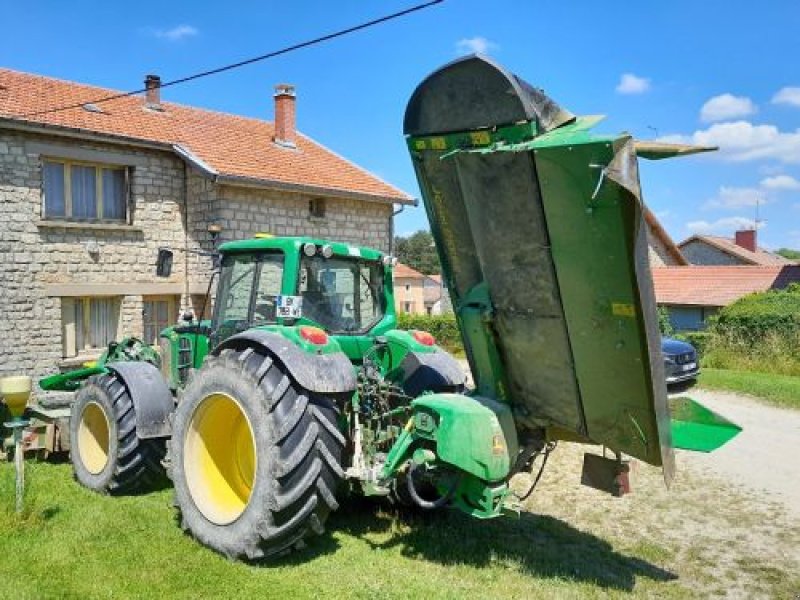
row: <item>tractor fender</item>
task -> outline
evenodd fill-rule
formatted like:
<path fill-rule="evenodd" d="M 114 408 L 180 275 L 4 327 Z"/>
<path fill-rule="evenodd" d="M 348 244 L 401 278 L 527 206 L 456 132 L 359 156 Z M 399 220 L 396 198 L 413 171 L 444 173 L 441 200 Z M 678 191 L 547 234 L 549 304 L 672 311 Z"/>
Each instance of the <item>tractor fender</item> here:
<path fill-rule="evenodd" d="M 434 352 L 425 352 L 427 353 L 409 351 L 400 364 L 400 369 L 403 374 L 402 386 L 406 394 L 415 397 L 426 391 L 440 392 L 451 391 L 460 391 L 466 383 L 466 376 L 459 362 L 445 351 L 438 349 Z"/>
<path fill-rule="evenodd" d="M 175 404 L 173 397 L 167 384 L 159 370 L 152 364 L 141 361 L 121 361 L 106 363 L 105 368 L 112 372 L 121 379 L 127 389 L 133 402 L 136 421 L 136 428 L 137 436 L 142 439 L 169 437 L 171 433 L 170 416 L 174 410 Z"/>
<path fill-rule="evenodd" d="M 295 381 L 302 387 L 310 391 L 326 394 L 352 392 L 356 389 L 357 383 L 355 372 L 349 358 L 342 352 L 323 354 L 310 354 L 303 351 L 292 342 L 278 334 L 261 330 L 251 330 L 231 336 L 215 348 L 212 354 L 218 355 L 227 348 L 239 350 L 254 344 L 262 348 L 281 362 Z"/>

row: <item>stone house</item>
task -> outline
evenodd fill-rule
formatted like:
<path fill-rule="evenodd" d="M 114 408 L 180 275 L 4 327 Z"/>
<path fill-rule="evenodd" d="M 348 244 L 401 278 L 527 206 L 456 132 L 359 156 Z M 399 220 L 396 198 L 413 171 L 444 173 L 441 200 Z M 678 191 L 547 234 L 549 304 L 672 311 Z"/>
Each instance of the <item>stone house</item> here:
<path fill-rule="evenodd" d="M 757 241 L 757 230 L 752 229 L 736 231 L 733 239 L 707 235 L 693 235 L 679 244 L 679 248 L 690 264 L 697 265 L 739 266 L 748 265 L 788 265 L 796 264 L 792 261 L 758 246 Z"/>
<path fill-rule="evenodd" d="M 657 267 L 652 269 L 653 283 L 658 304 L 667 307 L 671 324 L 677 331 L 700 330 L 705 328 L 707 319 L 718 312 L 720 308 L 726 306 L 748 294 L 773 289 L 783 289 L 794 283 L 800 283 L 800 265 L 784 265 L 692 266 L 679 267 Z"/>
<path fill-rule="evenodd" d="M 394 204 L 413 204 L 412 198 L 295 130 L 295 93 L 291 85 L 276 86 L 274 123 L 160 101 L 160 79 L 148 75 L 145 96 L 126 96 L 95 104 L 91 103 L 118 92 L 0 68 L 0 324 L 0 376 L 23 373 L 39 377 L 59 368 L 68 368 L 97 356 L 108 341 L 132 334 L 153 342 L 162 326 L 175 321 L 182 309 L 202 310 L 211 267 L 209 259 L 186 251 L 213 248 L 211 229 L 219 229 L 220 241 L 249 237 L 260 231 L 278 235 L 311 235 L 389 250 Z M 165 245 L 176 251 L 173 275 L 166 280 L 155 277 L 156 250 Z"/>

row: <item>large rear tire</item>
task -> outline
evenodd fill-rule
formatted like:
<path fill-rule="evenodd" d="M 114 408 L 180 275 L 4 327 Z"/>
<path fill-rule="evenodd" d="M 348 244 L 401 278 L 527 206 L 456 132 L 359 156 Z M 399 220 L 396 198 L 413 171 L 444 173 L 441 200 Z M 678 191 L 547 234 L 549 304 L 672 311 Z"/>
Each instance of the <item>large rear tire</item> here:
<path fill-rule="evenodd" d="M 170 462 L 181 526 L 203 544 L 231 558 L 260 559 L 283 554 L 302 545 L 305 537 L 324 532 L 324 523 L 329 513 L 338 507 L 335 494 L 344 476 L 342 465 L 345 440 L 337 425 L 338 409 L 331 399 L 304 389 L 295 382 L 281 364 L 259 349 L 247 348 L 240 351 L 226 350 L 218 357 L 210 356 L 202 367 L 190 377 L 176 411 L 170 450 Z"/>
<path fill-rule="evenodd" d="M 100 493 L 121 494 L 135 493 L 150 490 L 166 477 L 162 463 L 165 453 L 165 439 L 140 439 L 137 434 L 135 408 L 128 389 L 114 372 L 90 377 L 77 392 L 71 410 L 69 429 L 71 446 L 70 455 L 75 479 L 85 487 Z"/>

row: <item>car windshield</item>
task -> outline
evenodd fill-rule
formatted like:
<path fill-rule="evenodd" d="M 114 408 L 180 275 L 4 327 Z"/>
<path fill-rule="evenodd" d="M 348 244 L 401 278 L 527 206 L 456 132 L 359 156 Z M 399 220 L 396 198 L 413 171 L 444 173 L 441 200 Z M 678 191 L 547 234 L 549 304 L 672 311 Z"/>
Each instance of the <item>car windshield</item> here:
<path fill-rule="evenodd" d="M 302 306 L 303 316 L 314 321 L 331 333 L 354 333 L 367 331 L 383 317 L 385 310 L 385 301 L 383 291 L 383 268 L 380 262 L 360 259 L 335 257 L 327 259 L 319 255 L 310 257 L 304 256 L 301 263 L 299 292 L 303 299 Z"/>

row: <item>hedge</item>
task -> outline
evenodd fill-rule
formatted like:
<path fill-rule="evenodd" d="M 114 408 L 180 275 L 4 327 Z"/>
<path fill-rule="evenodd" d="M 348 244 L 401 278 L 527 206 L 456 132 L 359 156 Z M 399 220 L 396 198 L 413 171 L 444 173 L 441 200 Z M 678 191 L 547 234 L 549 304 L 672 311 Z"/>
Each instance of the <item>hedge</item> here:
<path fill-rule="evenodd" d="M 402 313 L 398 315 L 398 327 L 401 329 L 412 330 L 416 329 L 426 331 L 432 334 L 436 339 L 438 344 L 452 352 L 457 352 L 462 351 L 463 347 L 459 329 L 454 314 L 434 315 L 415 315 Z"/>
<path fill-rule="evenodd" d="M 772 290 L 748 295 L 721 309 L 711 330 L 718 335 L 735 337 L 754 342 L 768 335 L 796 335 L 800 330 L 800 284 L 793 284 L 784 290 Z"/>

